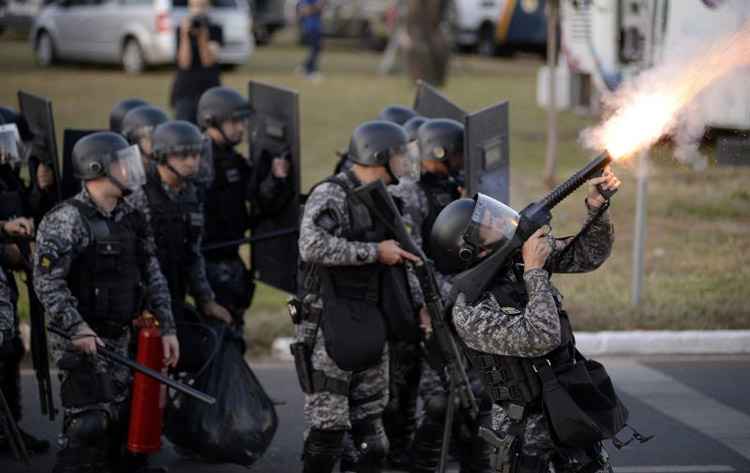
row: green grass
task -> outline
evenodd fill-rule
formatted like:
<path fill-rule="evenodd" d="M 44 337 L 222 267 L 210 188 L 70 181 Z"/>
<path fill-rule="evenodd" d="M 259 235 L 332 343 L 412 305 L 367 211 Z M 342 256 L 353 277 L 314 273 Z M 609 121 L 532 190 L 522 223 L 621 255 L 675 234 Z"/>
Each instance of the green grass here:
<path fill-rule="evenodd" d="M 625 182 L 611 209 L 617 233 L 613 257 L 597 272 L 584 275 L 561 275 L 554 278 L 566 297 L 566 305 L 580 329 L 651 329 L 750 328 L 750 305 L 745 302 L 750 284 L 750 196 L 747 190 L 750 168 L 710 168 L 696 173 L 674 162 L 667 145 L 654 150 L 649 189 L 645 292 L 642 304 L 636 308 L 629 306 L 635 195 L 634 163 L 617 164 L 616 171 Z M 300 91 L 302 120 L 303 178 L 305 189 L 329 174 L 335 164 L 335 151 L 347 145 L 351 131 L 360 122 L 372 118 L 389 103 L 412 104 L 415 88 L 402 76 L 377 76 L 375 72 L 380 56 L 357 49 L 347 42 L 327 42 L 322 65 L 325 80 L 316 86 L 292 73 L 306 53 L 286 34 L 269 47 L 258 49 L 247 65 L 223 76 L 224 83 L 244 91 L 248 80 L 260 80 Z M 36 67 L 27 43 L 7 40 L 0 45 L 0 103 L 15 104 L 17 88 L 52 97 L 60 134 L 63 127 L 105 127 L 110 106 L 125 96 L 139 96 L 165 108 L 173 72 L 165 68 L 136 77 L 128 77 L 115 68 L 67 65 L 45 70 Z M 463 56 L 454 57 L 450 79 L 443 93 L 471 112 L 505 99 L 510 100 L 511 120 L 512 204 L 519 208 L 544 191 L 541 180 L 545 149 L 546 113 L 535 104 L 537 60 L 527 58 L 492 60 Z M 283 306 L 285 294 L 265 287 L 259 289 L 248 320 L 248 335 L 258 351 L 267 348 L 275 335 L 292 333 Z M 562 178 L 585 163 L 590 156 L 579 147 L 576 140 L 581 129 L 594 122 L 571 113 L 561 113 L 558 176 Z M 584 215 L 582 190 L 556 209 L 553 223 L 557 234 L 574 233 Z"/>

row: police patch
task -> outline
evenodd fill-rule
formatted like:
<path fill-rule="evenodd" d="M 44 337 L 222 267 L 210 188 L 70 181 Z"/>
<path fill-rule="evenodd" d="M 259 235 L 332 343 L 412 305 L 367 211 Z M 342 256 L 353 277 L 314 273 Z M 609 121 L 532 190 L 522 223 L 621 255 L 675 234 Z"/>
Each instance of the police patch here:
<path fill-rule="evenodd" d="M 513 316 L 521 314 L 520 310 L 514 307 L 506 306 L 508 307 L 501 307 L 500 309 L 505 315 L 509 315 Z"/>
<path fill-rule="evenodd" d="M 53 262 L 52 258 L 48 255 L 42 255 L 39 260 L 39 265 L 44 271 L 49 272 L 53 266 Z"/>

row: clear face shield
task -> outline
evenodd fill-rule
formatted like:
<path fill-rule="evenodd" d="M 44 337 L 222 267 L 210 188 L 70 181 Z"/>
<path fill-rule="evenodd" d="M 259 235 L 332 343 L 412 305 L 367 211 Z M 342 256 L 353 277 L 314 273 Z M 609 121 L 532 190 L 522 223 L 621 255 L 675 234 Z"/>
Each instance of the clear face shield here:
<path fill-rule="evenodd" d="M 22 142 L 16 124 L 0 125 L 0 164 L 8 164 L 15 168 L 25 161 L 27 154 L 26 149 Z"/>
<path fill-rule="evenodd" d="M 414 168 L 412 171 L 413 174 L 418 177 L 421 173 L 421 166 L 419 145 L 418 140 L 414 140 L 409 142 L 407 146 L 407 150 L 408 154 Z"/>
<path fill-rule="evenodd" d="M 406 145 L 390 149 L 390 158 L 388 164 L 390 171 L 396 179 L 406 178 L 416 180 L 419 176 L 419 162 L 412 159 L 407 146 Z"/>
<path fill-rule="evenodd" d="M 481 257 L 481 252 L 491 251 L 502 246 L 514 237 L 519 222 L 520 216 L 515 210 L 504 204 L 483 194 L 479 193 L 475 199 L 475 205 L 471 221 L 464 234 L 464 241 L 477 249 Z"/>
<path fill-rule="evenodd" d="M 109 173 L 110 178 L 116 181 L 122 189 L 126 189 L 132 192 L 143 186 L 146 182 L 146 175 L 138 145 L 133 145 L 115 153 L 114 158 L 110 166 Z"/>

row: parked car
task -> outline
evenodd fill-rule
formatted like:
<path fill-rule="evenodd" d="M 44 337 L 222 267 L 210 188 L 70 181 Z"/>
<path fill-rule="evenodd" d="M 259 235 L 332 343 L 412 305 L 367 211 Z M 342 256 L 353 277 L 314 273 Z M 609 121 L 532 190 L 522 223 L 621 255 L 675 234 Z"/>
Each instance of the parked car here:
<path fill-rule="evenodd" d="M 139 73 L 149 66 L 174 63 L 175 57 L 175 39 L 176 27 L 187 13 L 187 0 L 58 0 L 43 9 L 34 23 L 29 37 L 39 65 L 46 66 L 65 60 L 98 63 L 120 64 L 127 73 Z M 246 0 L 213 0 L 209 15 L 212 20 L 223 28 L 224 44 L 219 55 L 219 63 L 227 65 L 241 65 L 247 61 L 255 46 L 252 34 L 251 19 Z"/>
<path fill-rule="evenodd" d="M 7 30 L 27 34 L 31 27 L 34 19 L 49 0 L 0 0 L 0 32 Z"/>
<path fill-rule="evenodd" d="M 455 0 L 455 40 L 458 47 L 465 50 L 475 50 L 481 55 L 492 56 L 502 53 L 511 53 L 517 50 L 523 50 L 544 53 L 546 45 L 546 21 L 545 10 L 546 0 Z"/>

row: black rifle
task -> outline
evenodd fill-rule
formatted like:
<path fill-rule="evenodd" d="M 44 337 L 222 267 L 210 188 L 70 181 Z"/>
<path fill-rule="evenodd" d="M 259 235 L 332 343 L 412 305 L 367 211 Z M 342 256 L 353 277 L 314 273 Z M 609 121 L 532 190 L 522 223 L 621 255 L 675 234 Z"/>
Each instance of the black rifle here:
<path fill-rule="evenodd" d="M 126 366 L 186 395 L 210 405 L 216 404 L 216 398 L 197 390 L 185 384 L 163 375 L 157 371 L 133 361 L 126 357 L 115 352 L 107 347 L 97 346 L 97 350 L 96 355 L 113 362 Z M 49 331 L 67 340 L 73 340 L 66 333 L 54 327 L 50 326 Z"/>
<path fill-rule="evenodd" d="M 613 159 L 606 151 L 591 161 L 585 166 L 538 201 L 530 204 L 520 212 L 520 220 L 516 231 L 511 241 L 489 256 L 474 267 L 461 273 L 454 279 L 452 294 L 464 293 L 468 302 L 474 302 L 485 290 L 491 279 L 497 271 L 513 253 L 521 249 L 525 241 L 539 229 L 551 222 L 551 210 L 591 178 L 600 176 Z M 599 192 L 606 198 L 610 198 L 614 191 L 610 191 L 600 188 Z"/>
<path fill-rule="evenodd" d="M 33 366 L 37 379 L 42 415 L 48 416 L 50 420 L 54 422 L 57 411 L 54 404 L 50 372 L 45 313 L 44 309 L 37 296 L 33 286 L 33 269 L 30 243 L 32 238 L 17 238 L 13 240 L 18 248 L 23 260 L 24 265 L 25 281 L 29 303 L 29 310 L 31 333 L 31 347 Z"/>
<path fill-rule="evenodd" d="M 2 424 L 2 431 L 5 436 L 16 459 L 27 465 L 30 465 L 30 458 L 23 439 L 21 435 L 15 420 L 10 410 L 5 396 L 0 388 L 0 421 Z"/>
<path fill-rule="evenodd" d="M 407 231 L 397 207 L 381 180 L 357 188 L 354 193 L 369 209 L 374 216 L 390 230 L 403 249 L 420 257 L 421 261 L 413 265 L 422 291 L 426 307 L 431 319 L 435 343 L 441 363 L 444 367 L 444 376 L 448 381 L 449 400 L 441 454 L 440 472 L 445 471 L 450 435 L 452 428 L 456 398 L 472 423 L 478 418 L 479 409 L 464 365 L 463 359 L 446 319 L 446 309 L 439 291 L 434 271 L 421 248 L 416 244 Z"/>

